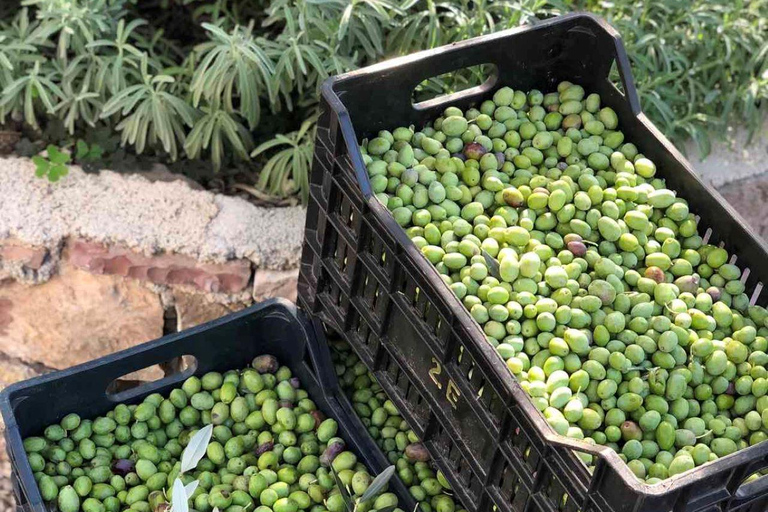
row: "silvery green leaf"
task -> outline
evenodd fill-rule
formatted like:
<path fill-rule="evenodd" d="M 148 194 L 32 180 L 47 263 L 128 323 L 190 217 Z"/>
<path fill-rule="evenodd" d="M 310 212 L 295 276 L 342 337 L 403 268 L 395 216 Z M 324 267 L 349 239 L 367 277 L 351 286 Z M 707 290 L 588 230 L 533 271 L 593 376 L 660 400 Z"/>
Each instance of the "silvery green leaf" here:
<path fill-rule="evenodd" d="M 395 473 L 396 469 L 394 465 L 390 465 L 375 478 L 361 497 L 359 501 L 364 502 L 372 498 L 381 492 Z"/>
<path fill-rule="evenodd" d="M 493 277 L 500 281 L 502 280 L 500 274 L 500 266 L 498 261 L 494 258 L 485 250 L 481 250 L 483 256 L 490 273 Z"/>
<path fill-rule="evenodd" d="M 195 468 L 201 459 L 205 456 L 208 444 L 212 434 L 213 425 L 209 424 L 198 431 L 190 440 L 181 457 L 181 473 L 184 473 Z"/>
<path fill-rule="evenodd" d="M 187 497 L 190 498 L 195 491 L 199 484 L 199 480 L 196 480 L 191 482 L 184 487 L 185 491 Z"/>
<path fill-rule="evenodd" d="M 184 485 L 181 479 L 177 478 L 174 482 L 172 493 L 172 503 L 171 512 L 189 512 L 188 501 Z"/>
<path fill-rule="evenodd" d="M 349 491 L 333 468 L 331 466 L 331 473 L 339 490 L 347 512 L 354 512 L 355 506 L 350 495 Z"/>

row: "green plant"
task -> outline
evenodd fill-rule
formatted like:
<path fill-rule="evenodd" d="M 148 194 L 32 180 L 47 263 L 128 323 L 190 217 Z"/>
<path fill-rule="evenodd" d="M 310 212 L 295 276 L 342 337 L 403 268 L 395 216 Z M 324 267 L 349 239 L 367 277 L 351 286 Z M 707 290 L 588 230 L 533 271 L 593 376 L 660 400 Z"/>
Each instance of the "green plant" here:
<path fill-rule="evenodd" d="M 313 155 L 313 145 L 316 129 L 316 117 L 312 117 L 304 122 L 298 130 L 285 135 L 279 134 L 272 139 L 259 145 L 250 155 L 254 158 L 263 154 L 272 153 L 262 168 L 258 184 L 262 190 L 267 190 L 270 194 L 284 197 L 291 194 L 299 193 L 304 203 L 308 201 L 309 183 L 309 176 Z"/>
<path fill-rule="evenodd" d="M 270 101 L 274 99 L 274 91 L 272 85 L 273 63 L 259 45 L 264 43 L 253 38 L 253 24 L 245 28 L 237 26 L 229 33 L 212 24 L 202 24 L 211 36 L 211 41 L 200 45 L 195 49 L 200 55 L 200 61 L 194 73 L 190 87 L 192 92 L 193 104 L 196 108 L 203 98 L 216 109 L 223 108 L 230 112 L 238 112 L 247 120 L 251 129 L 257 125 L 261 114 L 262 94 Z"/>
<path fill-rule="evenodd" d="M 146 20 L 140 19 L 133 20 L 126 25 L 122 18 L 118 23 L 114 38 L 96 40 L 88 43 L 87 50 L 93 52 L 100 50 L 112 50 L 102 58 L 98 58 L 95 53 L 89 54 L 94 66 L 97 70 L 93 78 L 97 90 L 103 90 L 105 85 L 110 93 L 116 94 L 125 89 L 128 80 L 139 78 L 139 69 L 143 52 L 135 46 L 129 42 L 136 29 L 147 24 Z"/>
<path fill-rule="evenodd" d="M 94 143 L 90 145 L 80 138 L 76 144 L 75 149 L 76 151 L 75 156 L 76 162 L 86 162 L 99 160 L 103 155 L 103 148 L 98 144 Z"/>
<path fill-rule="evenodd" d="M 72 160 L 68 153 L 63 152 L 55 146 L 49 145 L 46 150 L 47 156 L 45 157 L 38 155 L 32 157 L 32 160 L 36 167 L 35 175 L 40 178 L 45 177 L 50 182 L 57 182 L 61 177 L 65 176 L 70 172 L 67 164 Z"/>
<path fill-rule="evenodd" d="M 667 136 L 678 142 L 690 136 L 705 156 L 709 151 L 709 132 L 723 129 L 726 123 L 735 121 L 745 126 L 753 136 L 764 123 L 768 90 L 768 2 L 761 0 L 751 2 L 711 1 L 697 0 L 689 4 L 672 1 L 646 3 L 640 10 L 631 1 L 623 0 L 609 4 L 600 2 L 594 7 L 621 33 L 632 63 L 632 69 L 642 104 L 646 112 Z"/>
<path fill-rule="evenodd" d="M 55 82 L 55 73 L 52 69 L 43 75 L 40 61 L 36 61 L 26 75 L 19 77 L 4 88 L 0 108 L 12 111 L 23 111 L 24 120 L 33 128 L 39 128 L 36 110 L 36 104 L 41 103 L 44 107 L 47 114 L 51 115 L 55 114 L 57 101 L 65 98 L 64 93 Z"/>
<path fill-rule="evenodd" d="M 252 145 L 251 135 L 246 128 L 238 119 L 236 115 L 220 108 L 214 107 L 204 107 L 202 116 L 196 120 L 184 146 L 187 156 L 192 159 L 198 158 L 204 150 L 210 150 L 211 156 L 215 170 L 220 170 L 222 163 L 226 146 L 232 149 L 237 156 L 245 161 L 249 158 L 248 150 Z"/>
<path fill-rule="evenodd" d="M 92 89 L 92 69 L 80 65 L 85 56 L 79 56 L 70 62 L 62 74 L 62 99 L 55 108 L 63 122 L 70 135 L 74 135 L 78 121 L 84 121 L 89 127 L 94 127 L 99 119 L 99 113 L 103 104 L 99 94 Z"/>
<path fill-rule="evenodd" d="M 148 59 L 145 53 L 140 64 L 144 83 L 128 87 L 108 101 L 103 108 L 100 118 L 106 118 L 119 113 L 122 118 L 115 129 L 121 132 L 123 144 L 134 144 L 139 155 L 143 152 L 147 143 L 153 146 L 159 142 L 174 161 L 177 156 L 177 144 L 183 145 L 186 137 L 185 126 L 192 127 L 198 112 L 183 100 L 168 92 L 166 87 L 174 82 L 174 78 L 167 75 L 150 75 L 148 71 Z"/>
<path fill-rule="evenodd" d="M 638 5 L 628 0 L 260 0 L 24 0 L 22 9 L 0 9 L 0 120 L 22 119 L 38 132 L 53 119 L 60 118 L 70 137 L 81 137 L 90 129 L 122 132 L 121 144 L 171 161 L 181 157 L 210 160 L 216 170 L 237 159 L 250 163 L 256 185 L 273 194 L 299 193 L 306 200 L 307 172 L 312 151 L 312 131 L 301 124 L 315 114 L 320 84 L 329 76 L 355 69 L 382 59 L 447 44 L 573 10 L 587 10 L 607 18 L 624 37 L 641 101 L 649 117 L 676 143 L 692 138 L 703 155 L 709 150 L 709 132 L 722 130 L 727 123 L 743 124 L 753 135 L 764 125 L 768 95 L 768 1 L 694 0 L 666 0 Z M 489 72 L 479 66 L 424 81 L 416 90 L 417 101 L 480 84 Z M 259 150 L 249 154 L 254 138 Z"/>

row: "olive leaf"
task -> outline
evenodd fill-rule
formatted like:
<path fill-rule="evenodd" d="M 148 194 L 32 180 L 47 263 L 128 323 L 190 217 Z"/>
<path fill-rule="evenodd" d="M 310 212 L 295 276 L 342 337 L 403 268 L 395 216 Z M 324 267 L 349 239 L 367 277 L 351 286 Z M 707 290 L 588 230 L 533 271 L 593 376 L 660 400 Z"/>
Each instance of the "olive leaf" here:
<path fill-rule="evenodd" d="M 181 472 L 182 474 L 195 468 L 199 462 L 205 455 L 209 443 L 212 435 L 213 425 L 209 424 L 198 431 L 190 440 L 181 457 Z"/>
<path fill-rule="evenodd" d="M 190 498 L 193 494 L 200 483 L 199 480 L 195 480 L 184 486 L 185 492 L 187 497 Z"/>
<path fill-rule="evenodd" d="M 481 250 L 483 256 L 490 273 L 493 277 L 502 282 L 500 271 L 500 265 L 498 261 L 494 258 L 485 250 Z"/>
<path fill-rule="evenodd" d="M 350 494 L 348 490 L 332 466 L 330 466 L 331 473 L 339 490 L 345 505 L 346 512 L 355 512 L 356 507 Z"/>
<path fill-rule="evenodd" d="M 181 479 L 177 478 L 174 482 L 172 493 L 172 501 L 171 512 L 189 512 L 188 499 L 184 485 Z"/>
<path fill-rule="evenodd" d="M 379 494 L 386 486 L 395 473 L 396 469 L 394 465 L 391 465 L 381 472 L 372 482 L 360 498 L 359 502 L 364 502 Z"/>

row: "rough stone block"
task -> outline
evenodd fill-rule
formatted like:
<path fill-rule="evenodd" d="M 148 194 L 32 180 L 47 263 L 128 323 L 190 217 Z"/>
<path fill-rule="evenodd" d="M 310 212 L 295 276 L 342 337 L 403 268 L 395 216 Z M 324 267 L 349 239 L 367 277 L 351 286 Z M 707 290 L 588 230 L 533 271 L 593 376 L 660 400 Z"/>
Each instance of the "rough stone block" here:
<path fill-rule="evenodd" d="M 27 363 L 40 363 L 51 368 L 61 369 L 87 361 L 163 336 L 163 309 L 158 295 L 139 282 L 115 276 L 101 276 L 66 266 L 46 283 L 29 287 L 10 280 L 0 283 L 0 352 Z"/>
<path fill-rule="evenodd" d="M 253 295 L 254 300 L 259 301 L 276 297 L 281 297 L 295 302 L 297 298 L 298 273 L 298 269 L 280 271 L 264 269 L 257 269 L 254 276 Z"/>
<path fill-rule="evenodd" d="M 194 294 L 181 291 L 175 291 L 174 295 L 177 318 L 177 327 L 178 331 L 191 328 L 243 309 L 245 305 L 240 303 L 224 304 L 213 302 L 202 294 Z"/>

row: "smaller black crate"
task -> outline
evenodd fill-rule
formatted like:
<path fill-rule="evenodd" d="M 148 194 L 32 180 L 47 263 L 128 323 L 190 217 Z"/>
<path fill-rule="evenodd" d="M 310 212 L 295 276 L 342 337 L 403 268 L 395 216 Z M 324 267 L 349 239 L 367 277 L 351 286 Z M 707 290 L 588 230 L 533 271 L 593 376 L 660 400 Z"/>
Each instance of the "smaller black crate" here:
<path fill-rule="evenodd" d="M 269 354 L 276 356 L 281 364 L 289 367 L 321 411 L 338 421 L 340 434 L 371 472 L 377 474 L 390 465 L 356 415 L 350 413 L 346 398 L 326 375 L 334 371 L 326 352 L 317 349 L 326 343 L 321 330 L 288 301 L 275 299 L 181 333 L 172 335 L 68 369 L 12 385 L 0 394 L 0 407 L 6 426 L 6 441 L 13 468 L 12 481 L 19 512 L 46 512 L 47 508 L 41 497 L 21 442 L 27 436 L 39 434 L 46 426 L 59 421 L 66 414 L 74 412 L 85 418 L 98 416 L 113 408 L 118 402 L 137 403 L 151 393 L 167 393 L 190 376 L 245 367 L 258 355 Z M 195 361 L 187 370 L 118 394 L 108 395 L 106 389 L 114 380 L 132 372 L 174 359 L 181 356 L 193 356 Z M 404 509 L 412 510 L 415 504 L 400 479 L 392 479 L 390 487 L 398 496 Z"/>
<path fill-rule="evenodd" d="M 728 203 L 696 176 L 690 165 L 642 113 L 626 55 L 618 33 L 605 22 L 587 14 L 572 14 L 389 61 L 330 79 L 323 86 L 299 285 L 299 300 L 303 308 L 345 337 L 422 439 L 464 505 L 474 512 L 552 512 L 763 512 L 768 509 L 768 477 L 744 485 L 745 477 L 768 466 L 768 443 L 762 443 L 651 487 L 638 481 L 613 451 L 555 435 L 490 345 L 477 324 L 373 193 L 359 147 L 360 139 L 397 126 L 422 126 L 450 105 L 466 108 L 488 98 L 499 88 L 554 90 L 557 83 L 566 79 L 596 93 L 618 114 L 624 134 L 657 164 L 658 175 L 690 201 L 706 242 L 727 247 L 737 258 L 754 304 L 767 280 L 768 246 L 757 238 Z M 480 64 L 493 64 L 498 71 L 479 87 L 413 105 L 412 92 L 424 79 Z M 594 474 L 590 474 L 573 451 L 590 452 L 598 457 Z"/>

